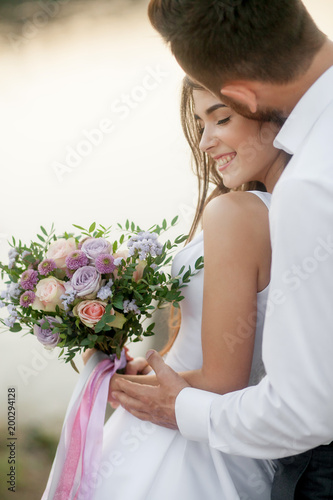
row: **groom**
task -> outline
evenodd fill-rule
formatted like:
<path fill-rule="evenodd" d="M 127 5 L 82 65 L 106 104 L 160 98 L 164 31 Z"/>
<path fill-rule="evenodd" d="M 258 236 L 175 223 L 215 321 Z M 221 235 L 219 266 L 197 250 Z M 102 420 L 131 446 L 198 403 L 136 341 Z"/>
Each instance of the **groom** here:
<path fill-rule="evenodd" d="M 275 140 L 275 146 L 293 156 L 273 193 L 270 214 L 272 249 L 271 283 L 264 330 L 263 357 L 267 374 L 259 385 L 221 396 L 191 388 L 163 362 L 157 353 L 148 352 L 148 360 L 161 384 L 155 387 L 134 384 L 119 378 L 114 395 L 125 408 L 137 417 L 171 428 L 178 428 L 187 439 L 207 442 L 213 447 L 226 453 L 261 458 L 281 458 L 273 486 L 272 499 L 333 499 L 333 157 L 333 44 L 316 26 L 300 0 L 150 0 L 149 11 L 151 22 L 169 44 L 178 62 L 189 76 L 202 84 L 240 113 L 250 118 L 286 122 Z M 242 341 L 235 331 L 235 343 Z"/>

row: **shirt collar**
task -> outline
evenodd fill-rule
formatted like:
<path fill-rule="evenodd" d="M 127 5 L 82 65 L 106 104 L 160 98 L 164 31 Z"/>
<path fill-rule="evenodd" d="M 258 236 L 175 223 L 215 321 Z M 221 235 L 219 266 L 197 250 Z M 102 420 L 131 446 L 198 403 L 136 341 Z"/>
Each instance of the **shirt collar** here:
<path fill-rule="evenodd" d="M 295 154 L 304 141 L 314 124 L 333 99 L 333 65 L 324 73 L 318 79 L 308 90 L 296 105 L 277 136 L 274 141 L 274 145 L 277 149 L 281 149 L 290 154 Z"/>

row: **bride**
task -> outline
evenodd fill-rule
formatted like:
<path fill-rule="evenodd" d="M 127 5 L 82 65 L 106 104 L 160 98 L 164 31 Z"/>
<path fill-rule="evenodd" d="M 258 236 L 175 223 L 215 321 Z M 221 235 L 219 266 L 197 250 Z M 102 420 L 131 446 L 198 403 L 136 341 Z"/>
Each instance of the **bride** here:
<path fill-rule="evenodd" d="M 182 375 L 191 386 L 221 394 L 257 384 L 265 372 L 261 358 L 262 332 L 268 293 L 271 254 L 268 218 L 270 195 L 288 160 L 287 155 L 273 147 L 273 140 L 279 129 L 279 125 L 246 119 L 218 100 L 211 93 L 185 78 L 182 95 L 182 121 L 185 134 L 193 153 L 199 185 L 199 197 L 198 206 L 187 244 L 174 258 L 172 272 L 177 274 L 181 267 L 193 266 L 198 257 L 204 254 L 205 266 L 184 289 L 179 332 L 167 347 L 166 363 Z M 224 454 L 203 443 L 186 440 L 179 432 L 139 420 L 120 406 L 105 424 L 102 459 L 94 472 L 94 500 L 203 500 L 269 500 L 274 471 L 274 462 Z M 87 352 L 83 355 L 86 365 L 80 378 L 87 378 L 96 365 L 106 356 L 102 352 Z M 124 376 L 134 382 L 156 384 L 156 376 L 139 374 Z M 136 360 L 128 366 L 128 372 L 138 371 L 143 369 L 140 361 Z M 111 379 L 110 394 L 116 387 L 118 374 Z M 209 183 L 213 183 L 217 186 L 208 198 Z M 204 230 L 195 235 L 201 221 Z"/>

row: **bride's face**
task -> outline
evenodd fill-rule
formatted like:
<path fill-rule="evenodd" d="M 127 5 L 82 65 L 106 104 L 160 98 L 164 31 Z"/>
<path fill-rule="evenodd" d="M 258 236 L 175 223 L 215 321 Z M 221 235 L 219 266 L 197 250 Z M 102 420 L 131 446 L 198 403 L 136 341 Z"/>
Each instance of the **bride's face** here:
<path fill-rule="evenodd" d="M 243 117 L 224 104 L 209 92 L 205 90 L 193 90 L 195 117 L 198 122 L 202 134 L 199 148 L 214 159 L 217 170 L 223 178 L 224 185 L 229 188 L 236 188 L 247 182 L 254 181 L 259 181 L 265 184 L 268 191 L 271 191 L 283 168 L 280 151 L 273 147 L 273 141 L 279 130 L 278 125 L 271 123 L 263 123 Z"/>

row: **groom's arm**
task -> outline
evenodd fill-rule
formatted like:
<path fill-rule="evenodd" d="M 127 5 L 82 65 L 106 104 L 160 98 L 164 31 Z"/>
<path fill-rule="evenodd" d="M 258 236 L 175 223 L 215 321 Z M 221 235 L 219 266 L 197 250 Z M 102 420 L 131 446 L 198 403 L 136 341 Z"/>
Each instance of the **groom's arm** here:
<path fill-rule="evenodd" d="M 173 372 L 168 368 L 164 381 L 154 393 L 150 388 L 132 386 L 133 391 L 130 397 L 122 392 L 122 404 L 130 410 L 135 400 L 135 409 L 139 417 L 163 425 L 163 414 L 168 412 L 168 427 L 175 427 L 176 423 L 184 436 L 189 439 L 205 441 L 213 447 L 228 453 L 261 458 L 276 458 L 296 454 L 333 440 L 333 379 L 332 375 L 333 341 L 332 329 L 333 321 L 332 293 L 333 263 L 333 230 L 332 193 L 305 181 L 280 180 L 273 198 L 277 201 L 271 208 L 272 228 L 273 264 L 264 335 L 263 353 L 267 375 L 259 385 L 221 396 L 190 388 L 182 388 L 179 380 L 172 380 L 172 388 L 169 392 L 167 377 Z M 122 389 L 128 391 L 128 385 L 122 380 Z M 155 373 L 160 377 L 160 370 L 158 366 Z M 176 409 L 172 408 L 175 400 Z"/>
<path fill-rule="evenodd" d="M 258 386 L 222 396 L 202 394 L 192 389 L 183 390 L 176 400 L 176 413 L 178 426 L 183 435 L 190 439 L 207 441 L 213 447 L 225 452 L 262 458 L 276 458 L 296 454 L 333 440 L 333 381 L 332 370 L 333 348 L 333 285 L 333 224 L 332 189 L 306 180 L 282 179 L 275 189 L 271 211 L 273 262 L 264 333 L 263 354 L 267 375 Z"/>

